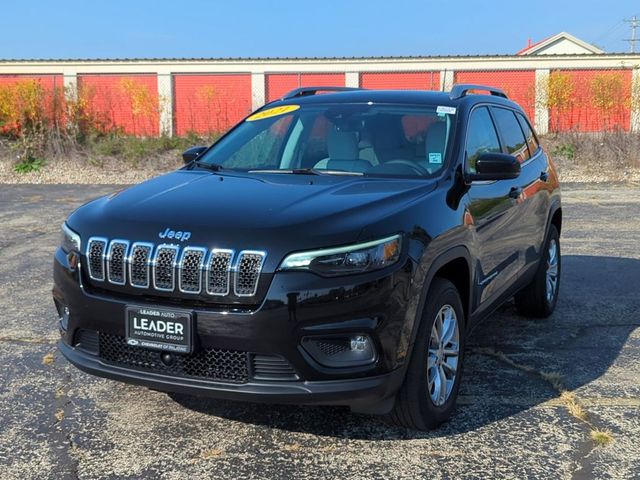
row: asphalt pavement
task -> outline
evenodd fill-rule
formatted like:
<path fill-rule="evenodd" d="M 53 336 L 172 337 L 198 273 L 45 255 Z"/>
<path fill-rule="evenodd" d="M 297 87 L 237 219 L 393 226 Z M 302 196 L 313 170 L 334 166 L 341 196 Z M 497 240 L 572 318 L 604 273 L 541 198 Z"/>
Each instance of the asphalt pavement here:
<path fill-rule="evenodd" d="M 640 187 L 564 185 L 563 266 L 560 296 L 556 311 L 549 319 L 535 320 L 518 317 L 512 304 L 507 304 L 475 330 L 469 339 L 459 405 L 451 421 L 431 433 L 391 428 L 372 417 L 352 414 L 345 408 L 255 405 L 175 396 L 90 376 L 75 369 L 56 351 L 57 319 L 51 296 L 53 252 L 59 240 L 59 226 L 69 212 L 85 201 L 120 187 L 71 185 L 0 185 L 0 471 L 3 479 L 120 478 L 511 478 L 640 478 Z"/>

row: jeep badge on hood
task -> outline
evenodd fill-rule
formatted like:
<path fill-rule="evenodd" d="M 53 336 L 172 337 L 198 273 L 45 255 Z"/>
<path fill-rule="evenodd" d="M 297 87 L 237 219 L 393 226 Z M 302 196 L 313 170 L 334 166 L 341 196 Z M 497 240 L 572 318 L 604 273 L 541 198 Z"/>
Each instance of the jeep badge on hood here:
<path fill-rule="evenodd" d="M 163 231 L 159 232 L 159 238 L 165 239 L 173 239 L 178 240 L 182 242 L 188 240 L 191 236 L 191 232 L 185 231 L 178 231 L 172 230 L 169 228 L 167 228 Z"/>

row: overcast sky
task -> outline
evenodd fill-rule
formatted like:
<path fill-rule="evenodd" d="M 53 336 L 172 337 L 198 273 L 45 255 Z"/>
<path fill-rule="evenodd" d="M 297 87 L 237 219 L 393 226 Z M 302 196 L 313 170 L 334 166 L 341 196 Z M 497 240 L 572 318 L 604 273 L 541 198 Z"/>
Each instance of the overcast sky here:
<path fill-rule="evenodd" d="M 105 0 L 101 1 L 79 0 L 21 0 L 3 3 L 0 58 L 124 58 L 147 57 L 255 57 L 510 54 L 526 46 L 528 39 L 537 41 L 561 31 L 567 31 L 610 52 L 628 51 L 630 45 L 622 40 L 630 37 L 630 26 L 622 21 L 636 14 L 640 17 L 640 2 L 628 0 L 537 0 L 533 1 L 419 0 L 322 0 L 318 1 L 262 0 L 207 1 L 203 0 Z"/>

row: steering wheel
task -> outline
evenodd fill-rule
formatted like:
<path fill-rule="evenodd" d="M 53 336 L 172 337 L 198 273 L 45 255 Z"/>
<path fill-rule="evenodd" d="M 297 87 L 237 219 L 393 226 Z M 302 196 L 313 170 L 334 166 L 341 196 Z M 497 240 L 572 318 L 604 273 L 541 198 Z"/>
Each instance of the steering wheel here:
<path fill-rule="evenodd" d="M 393 164 L 402 165 L 410 168 L 419 174 L 423 176 L 429 176 L 430 172 L 422 166 L 414 162 L 404 159 L 395 159 L 387 161 L 383 164 L 388 165 Z"/>

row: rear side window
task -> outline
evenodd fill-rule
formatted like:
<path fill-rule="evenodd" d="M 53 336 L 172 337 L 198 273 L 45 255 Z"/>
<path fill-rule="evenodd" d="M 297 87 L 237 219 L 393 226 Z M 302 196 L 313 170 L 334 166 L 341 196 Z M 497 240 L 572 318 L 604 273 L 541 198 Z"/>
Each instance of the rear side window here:
<path fill-rule="evenodd" d="M 498 129 L 500 132 L 508 153 L 516 157 L 521 163 L 529 159 L 530 155 L 524 135 L 517 119 L 513 111 L 501 108 L 492 108 Z"/>
<path fill-rule="evenodd" d="M 531 156 L 533 156 L 537 150 L 539 146 L 537 140 L 529 123 L 523 115 L 517 112 L 516 115 L 524 133 L 529 149 Z"/>
<path fill-rule="evenodd" d="M 486 107 L 475 108 L 471 114 L 468 127 L 466 151 L 467 165 L 467 170 L 472 173 L 476 173 L 476 162 L 480 154 L 490 152 L 497 153 L 501 152 L 500 144 L 498 138 L 493 122 Z"/>

